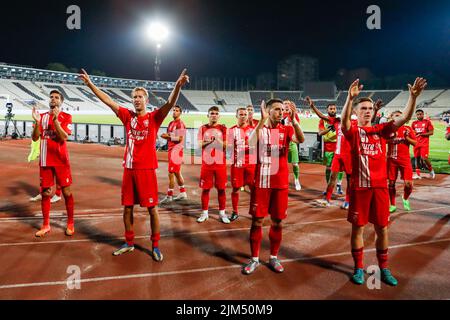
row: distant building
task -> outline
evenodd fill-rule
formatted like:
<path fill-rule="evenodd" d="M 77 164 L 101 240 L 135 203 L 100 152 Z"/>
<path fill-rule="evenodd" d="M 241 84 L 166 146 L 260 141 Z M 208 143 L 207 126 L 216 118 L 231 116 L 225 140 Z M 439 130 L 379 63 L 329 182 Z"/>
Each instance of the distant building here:
<path fill-rule="evenodd" d="M 271 90 L 275 89 L 275 81 L 273 73 L 267 72 L 259 74 L 256 78 L 256 89 L 261 90 Z"/>
<path fill-rule="evenodd" d="M 307 56 L 297 55 L 293 55 L 286 58 L 278 63 L 277 78 L 277 84 L 278 90 L 303 90 L 305 82 L 313 81 L 317 81 L 319 78 L 319 68 L 318 59 Z"/>

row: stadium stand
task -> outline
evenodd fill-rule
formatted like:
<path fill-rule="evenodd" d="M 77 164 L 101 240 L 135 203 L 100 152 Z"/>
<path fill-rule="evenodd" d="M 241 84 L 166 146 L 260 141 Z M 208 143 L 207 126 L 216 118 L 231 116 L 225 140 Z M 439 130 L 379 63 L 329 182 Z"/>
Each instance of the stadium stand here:
<path fill-rule="evenodd" d="M 235 112 L 237 107 L 245 107 L 252 103 L 249 92 L 227 91 L 214 91 L 217 97 L 216 102 L 223 107 L 225 111 L 230 112 Z"/>
<path fill-rule="evenodd" d="M 78 74 L 68 73 L 14 66 L 0 65 L 0 104 L 5 104 L 8 98 L 14 105 L 14 110 L 20 113 L 29 113 L 32 106 L 36 106 L 40 109 L 48 108 L 48 95 L 51 90 L 57 89 L 65 96 L 64 111 L 89 114 L 103 114 L 111 111 L 78 79 Z M 310 110 L 304 101 L 305 93 L 301 91 L 211 91 L 182 90 L 178 102 L 184 110 L 205 112 L 213 105 L 217 105 L 225 112 L 234 112 L 238 106 L 245 106 L 251 103 L 255 108 L 255 112 L 259 112 L 261 101 L 273 98 L 287 99 L 295 102 L 301 110 Z M 174 83 L 102 77 L 92 76 L 94 82 L 117 102 L 123 106 L 132 109 L 131 96 L 131 90 L 136 86 L 144 86 L 149 90 L 149 108 L 158 107 L 165 103 L 168 98 Z M 440 89 L 442 90 L 425 90 L 418 100 L 418 106 L 424 109 L 430 116 L 435 117 L 450 109 L 450 90 Z M 379 99 L 383 100 L 387 112 L 403 108 L 407 102 L 409 94 L 407 90 L 369 90 L 361 92 L 360 96 L 370 97 L 375 101 Z M 315 101 L 316 105 L 322 112 L 326 112 L 326 106 L 330 103 L 335 103 L 340 113 L 347 97 L 347 91 L 338 91 L 334 99 L 322 97 L 316 97 Z"/>

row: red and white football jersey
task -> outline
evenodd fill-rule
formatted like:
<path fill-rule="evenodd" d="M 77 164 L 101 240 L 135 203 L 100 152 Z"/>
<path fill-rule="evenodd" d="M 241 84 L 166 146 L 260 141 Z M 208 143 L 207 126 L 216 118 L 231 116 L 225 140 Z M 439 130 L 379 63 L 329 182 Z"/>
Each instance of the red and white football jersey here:
<path fill-rule="evenodd" d="M 186 132 L 186 127 L 184 123 L 181 119 L 177 119 L 179 120 L 174 120 L 170 122 L 167 129 L 167 133 L 169 134 L 170 138 L 168 141 L 168 151 L 172 150 L 175 146 L 180 145 L 182 149 L 182 145 L 184 144 L 180 144 L 180 141 L 172 141 L 172 138 L 175 137 L 185 136 Z"/>
<path fill-rule="evenodd" d="M 144 116 L 139 116 L 133 111 L 126 108 L 120 107 L 118 114 L 119 119 L 121 120 L 126 130 L 126 145 L 123 163 L 123 166 L 128 169 L 155 169 L 158 167 L 158 163 L 156 153 L 156 141 L 159 128 L 164 119 L 163 115 L 159 109 L 152 112 L 147 112 Z"/>
<path fill-rule="evenodd" d="M 67 144 L 65 140 L 60 140 L 57 136 L 55 126 L 53 120 L 53 114 L 47 112 L 40 115 L 40 119 L 39 126 L 41 134 L 40 137 L 41 140 L 40 145 L 40 166 L 44 167 L 63 166 L 69 165 L 69 157 L 67 148 Z M 58 115 L 58 120 L 63 130 L 70 136 L 72 132 L 72 116 L 69 114 L 61 111 Z"/>
<path fill-rule="evenodd" d="M 356 189 L 377 188 L 387 188 L 386 154 L 385 141 L 396 129 L 393 120 L 389 122 L 368 127 L 362 127 L 355 125 L 348 131 L 344 130 L 344 134 L 348 141 L 351 148 L 352 164 L 352 173 L 351 180 L 352 188 Z"/>
<path fill-rule="evenodd" d="M 213 142 L 202 149 L 202 165 L 209 167 L 209 169 L 220 168 L 226 165 L 226 147 L 218 144 L 217 142 Z M 199 128 L 198 135 L 198 141 L 209 141 L 214 137 L 215 140 L 219 139 L 223 141 L 226 146 L 227 130 L 226 126 L 222 124 L 217 124 L 211 127 L 208 123 Z"/>
<path fill-rule="evenodd" d="M 280 124 L 275 128 L 269 128 L 265 126 L 261 129 L 258 140 L 258 162 L 256 168 L 256 185 L 260 188 L 264 188 L 283 189 L 288 188 L 289 184 L 288 178 L 289 174 L 288 165 L 288 157 L 289 144 L 292 140 L 294 130 L 292 126 L 287 126 Z"/>
<path fill-rule="evenodd" d="M 410 152 L 409 148 L 410 144 L 406 139 L 406 135 L 415 140 L 416 140 L 415 134 L 413 130 L 408 126 L 401 126 L 397 132 L 393 132 L 390 137 L 387 141 L 388 147 L 388 152 L 387 154 L 388 158 L 396 160 L 403 160 L 409 163 L 410 159 Z"/>
<path fill-rule="evenodd" d="M 434 129 L 434 128 L 431 121 L 426 119 L 424 119 L 420 121 L 419 120 L 413 121 L 411 126 L 417 136 L 418 132 L 419 133 L 426 133 Z M 429 146 L 429 142 L 430 136 L 418 136 L 416 138 L 417 142 L 416 147 L 425 147 Z"/>
<path fill-rule="evenodd" d="M 236 167 L 242 167 L 249 164 L 253 165 L 256 164 L 256 148 L 254 145 L 253 147 L 249 146 L 249 135 L 253 132 L 254 128 L 248 125 L 244 127 L 240 127 L 236 125 L 228 129 L 228 137 L 227 139 L 228 143 L 232 148 L 232 153 L 231 158 L 232 164 Z"/>
<path fill-rule="evenodd" d="M 260 120 L 254 119 L 252 119 L 251 123 L 249 125 L 253 127 L 256 127 L 258 125 L 259 121 Z"/>

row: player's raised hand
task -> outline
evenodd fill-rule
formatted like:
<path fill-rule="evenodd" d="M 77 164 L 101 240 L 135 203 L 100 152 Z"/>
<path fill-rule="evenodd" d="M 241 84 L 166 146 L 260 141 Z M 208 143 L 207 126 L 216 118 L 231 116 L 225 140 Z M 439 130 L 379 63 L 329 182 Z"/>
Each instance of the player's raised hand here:
<path fill-rule="evenodd" d="M 36 109 L 34 105 L 32 108 L 32 118 L 37 122 L 41 121 L 40 120 L 40 114 Z"/>
<path fill-rule="evenodd" d="M 181 86 L 183 86 L 187 83 L 189 83 L 189 76 L 187 74 L 187 69 L 183 69 L 183 70 L 180 75 L 176 83 Z"/>
<path fill-rule="evenodd" d="M 363 87 L 364 86 L 359 84 L 359 79 L 357 79 L 350 85 L 349 89 L 348 94 L 351 100 L 358 96 L 363 88 Z"/>
<path fill-rule="evenodd" d="M 89 76 L 85 70 L 83 69 L 81 69 L 81 72 L 79 74 L 79 78 L 87 85 L 88 85 L 92 82 Z"/>
<path fill-rule="evenodd" d="M 295 117 L 295 115 L 296 115 L 298 111 L 295 104 L 292 102 L 291 102 L 287 105 L 289 105 L 289 114 L 292 120 L 294 121 Z"/>
<path fill-rule="evenodd" d="M 308 96 L 305 98 L 305 102 L 311 107 L 314 106 L 314 103 L 312 99 Z"/>
<path fill-rule="evenodd" d="M 261 110 L 261 120 L 264 121 L 268 119 L 269 118 L 269 114 L 267 108 L 266 109 L 266 104 L 264 100 L 263 99 L 260 106 Z"/>
<path fill-rule="evenodd" d="M 419 96 L 426 86 L 427 84 L 426 79 L 419 77 L 417 77 L 413 85 L 408 84 L 409 92 L 410 90 L 410 95 L 415 98 Z"/>
<path fill-rule="evenodd" d="M 379 111 L 384 105 L 382 100 L 380 99 L 379 99 L 375 102 L 374 106 L 375 112 Z"/>

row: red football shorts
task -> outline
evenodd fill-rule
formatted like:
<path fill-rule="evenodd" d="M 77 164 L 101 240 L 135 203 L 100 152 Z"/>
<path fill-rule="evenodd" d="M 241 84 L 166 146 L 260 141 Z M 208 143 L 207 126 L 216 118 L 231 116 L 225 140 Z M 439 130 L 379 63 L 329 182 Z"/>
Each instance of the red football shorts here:
<path fill-rule="evenodd" d="M 257 218 L 264 218 L 270 214 L 271 218 L 274 219 L 282 220 L 287 217 L 288 189 L 278 189 L 264 188 L 254 187 L 251 193 L 250 210 L 249 214 Z"/>
<path fill-rule="evenodd" d="M 54 185 L 55 178 L 56 178 L 56 182 L 58 186 L 65 187 L 69 187 L 72 183 L 72 179 L 70 166 L 61 166 L 51 167 L 47 166 L 45 167 L 40 167 L 40 186 L 45 189 L 50 188 Z"/>
<path fill-rule="evenodd" d="M 202 165 L 201 169 L 199 187 L 202 189 L 210 189 L 214 186 L 219 190 L 226 188 L 227 180 L 227 169 L 225 165 L 218 167 L 207 167 Z"/>
<path fill-rule="evenodd" d="M 168 153 L 168 172 L 171 173 L 179 173 L 181 169 L 181 166 L 183 162 L 183 149 L 181 148 L 172 148 Z"/>
<path fill-rule="evenodd" d="M 131 206 L 138 204 L 142 207 L 155 207 L 158 203 L 158 187 L 155 169 L 130 169 L 124 168 L 122 187 L 122 206 Z"/>
<path fill-rule="evenodd" d="M 256 166 L 254 165 L 245 165 L 247 166 L 239 167 L 231 166 L 231 179 L 232 187 L 235 188 L 239 188 L 245 185 L 253 186 L 254 185 L 255 175 L 255 170 Z"/>
<path fill-rule="evenodd" d="M 333 172 L 344 172 L 348 175 L 351 175 L 352 171 L 352 167 L 351 158 L 350 156 L 342 156 L 339 154 L 335 154 L 332 161 L 331 170 Z"/>
<path fill-rule="evenodd" d="M 380 227 L 384 227 L 388 225 L 389 219 L 389 194 L 387 188 L 371 188 L 359 190 L 354 190 L 353 187 L 350 191 L 350 203 L 347 220 L 354 225 L 359 226 L 364 226 L 369 222 Z"/>
<path fill-rule="evenodd" d="M 387 167 L 388 179 L 392 181 L 396 181 L 398 174 L 399 171 L 401 175 L 401 179 L 407 181 L 412 181 L 412 177 L 413 173 L 411 162 L 410 163 L 409 159 L 406 161 L 401 161 L 390 159 L 388 159 L 387 163 Z"/>
<path fill-rule="evenodd" d="M 427 159 L 429 155 L 429 145 L 425 145 L 427 146 L 415 146 L 414 149 L 414 157 L 421 157 Z"/>

